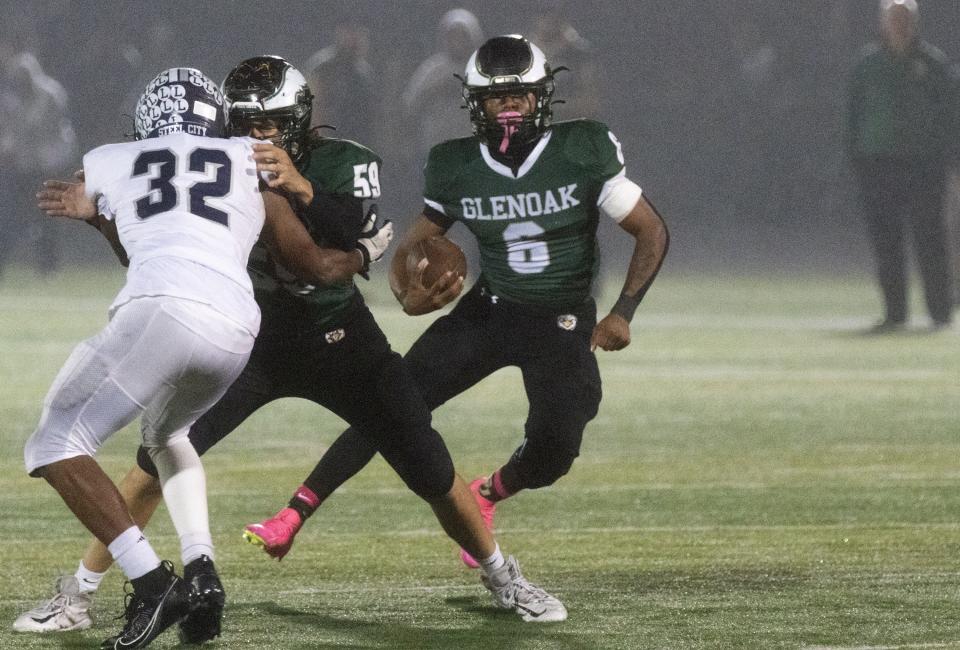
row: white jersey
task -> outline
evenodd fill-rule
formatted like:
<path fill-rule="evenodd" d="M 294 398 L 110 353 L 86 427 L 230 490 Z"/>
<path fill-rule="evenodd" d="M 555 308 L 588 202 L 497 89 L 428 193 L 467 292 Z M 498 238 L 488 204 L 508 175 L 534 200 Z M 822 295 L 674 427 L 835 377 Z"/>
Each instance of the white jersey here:
<path fill-rule="evenodd" d="M 83 156 L 86 193 L 97 202 L 100 213 L 116 222 L 118 234 L 130 261 L 126 283 L 111 306 L 111 313 L 134 298 L 150 296 L 172 296 L 210 305 L 256 335 L 259 329 L 259 314 L 246 268 L 248 257 L 264 223 L 265 212 L 252 151 L 253 138 L 210 138 L 178 133 L 155 138 L 102 146 Z"/>

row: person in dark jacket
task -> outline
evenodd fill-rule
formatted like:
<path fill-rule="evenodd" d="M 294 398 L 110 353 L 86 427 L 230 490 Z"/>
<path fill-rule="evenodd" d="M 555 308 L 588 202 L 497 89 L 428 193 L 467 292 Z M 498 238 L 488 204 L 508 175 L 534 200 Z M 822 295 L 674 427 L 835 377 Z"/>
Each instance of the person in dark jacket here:
<path fill-rule="evenodd" d="M 907 268 L 905 239 L 909 230 L 925 293 L 926 304 L 934 330 L 950 326 L 953 302 L 948 241 L 943 211 L 950 143 L 957 138 L 956 103 L 947 60 L 942 52 L 919 38 L 919 14 L 916 0 L 880 0 L 881 42 L 869 46 L 853 72 L 850 88 L 846 142 L 847 151 L 858 177 L 870 235 L 876 259 L 877 274 L 885 305 L 885 316 L 871 330 L 878 334 L 902 329 L 907 321 Z"/>

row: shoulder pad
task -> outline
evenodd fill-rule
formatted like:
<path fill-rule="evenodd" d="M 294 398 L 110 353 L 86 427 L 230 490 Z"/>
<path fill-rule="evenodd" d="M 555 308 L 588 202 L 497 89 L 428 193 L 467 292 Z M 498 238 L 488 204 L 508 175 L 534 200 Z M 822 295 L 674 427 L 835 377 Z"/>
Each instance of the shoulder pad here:
<path fill-rule="evenodd" d="M 554 124 L 554 136 L 560 139 L 559 143 L 565 156 L 591 172 L 605 178 L 617 174 L 623 167 L 623 155 L 619 144 L 606 124 L 594 120 L 578 119 Z"/>
<path fill-rule="evenodd" d="M 443 189 L 455 184 L 457 178 L 468 166 L 470 162 L 481 157 L 479 140 L 475 137 L 467 137 L 441 142 L 430 149 L 424 171 L 425 195 L 429 197 L 435 197 L 442 193 Z"/>

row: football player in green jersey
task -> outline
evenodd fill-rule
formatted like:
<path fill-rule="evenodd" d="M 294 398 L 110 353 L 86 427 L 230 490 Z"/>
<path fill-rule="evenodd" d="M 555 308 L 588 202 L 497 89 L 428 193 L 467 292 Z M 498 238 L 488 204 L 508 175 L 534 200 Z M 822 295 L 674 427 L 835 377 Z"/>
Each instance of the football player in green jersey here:
<path fill-rule="evenodd" d="M 635 183 L 626 178 L 620 143 L 603 123 L 585 120 L 552 123 L 553 73 L 541 50 L 520 35 L 490 38 L 467 62 L 463 89 L 475 136 L 443 142 L 432 149 L 425 170 L 425 208 L 395 251 L 390 274 L 391 288 L 407 314 L 424 314 L 448 304 L 462 292 L 463 278 L 447 273 L 427 288 L 406 271 L 407 254 L 420 240 L 443 234 L 458 221 L 476 237 L 480 252 L 480 279 L 449 314 L 435 321 L 404 356 L 431 411 L 504 366 L 519 366 L 530 405 L 523 441 L 502 467 L 470 484 L 489 527 L 497 503 L 521 491 L 551 485 L 568 471 L 579 452 L 584 427 L 596 415 L 601 397 L 601 383 L 594 350 L 621 350 L 630 343 L 630 320 L 661 266 L 668 247 L 668 233 L 663 220 Z M 598 322 L 591 290 L 598 263 L 597 229 L 600 218 L 612 218 L 635 243 L 622 291 L 610 312 Z M 362 433 L 350 428 L 333 444 L 314 471 L 332 489 L 361 468 Z M 478 565 L 465 549 L 460 556 L 469 566 Z"/>
<path fill-rule="evenodd" d="M 194 424 L 188 437 L 201 456 L 262 406 L 283 397 L 301 397 L 325 407 L 368 434 L 359 442 L 357 463 L 369 461 L 368 446 L 380 451 L 409 487 L 430 504 L 445 531 L 458 543 L 470 545 L 484 559 L 484 582 L 498 606 L 515 610 L 525 621 L 550 622 L 567 618 L 561 602 L 523 577 L 513 557 L 504 558 L 463 481 L 456 473 L 440 435 L 430 426 L 431 415 L 400 355 L 393 351 L 352 281 L 322 287 L 305 284 L 274 263 L 261 243 L 256 244 L 248 265 L 263 322 L 248 364 L 221 400 Z M 258 168 L 271 186 L 285 192 L 315 241 L 322 246 L 352 250 L 369 237 L 374 217 L 364 204 L 380 196 L 379 158 L 367 148 L 350 141 L 316 136 L 309 128 L 312 97 L 301 72 L 279 57 L 252 57 L 229 72 L 222 89 L 230 107 L 231 127 L 236 133 L 273 141 L 254 145 Z M 106 547 L 92 539 L 75 575 L 59 578 L 53 598 L 17 618 L 14 629 L 25 633 L 89 628 L 92 596 L 113 561 Z M 289 551 L 290 544 L 276 544 L 277 535 L 292 538 L 304 518 L 332 491 L 317 472 L 301 484 L 287 509 L 270 525 L 249 525 L 243 536 L 279 559 Z M 156 468 L 142 446 L 137 461 L 118 486 L 137 525 L 144 527 L 162 498 Z M 194 613 L 180 624 L 184 640 L 198 643 L 219 635 L 219 611 Z M 187 576 L 202 583 L 204 576 Z"/>

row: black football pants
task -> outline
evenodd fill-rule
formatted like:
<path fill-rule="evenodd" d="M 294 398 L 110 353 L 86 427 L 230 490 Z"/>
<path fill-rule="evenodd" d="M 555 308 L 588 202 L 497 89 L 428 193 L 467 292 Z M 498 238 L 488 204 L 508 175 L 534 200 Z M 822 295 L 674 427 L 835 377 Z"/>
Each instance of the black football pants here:
<path fill-rule="evenodd" d="M 458 302 L 451 313 L 436 320 L 414 344 L 404 358 L 431 411 L 501 368 L 514 365 L 520 368 L 529 405 L 524 441 L 507 461 L 521 481 L 523 489 L 550 485 L 567 472 L 578 454 L 585 426 L 597 413 L 601 397 L 601 382 L 595 355 L 589 350 L 589 341 L 596 319 L 595 304 L 591 301 L 575 312 L 576 323 L 570 331 L 560 326 L 562 314 L 543 312 L 485 295 L 477 285 Z M 330 448 L 314 471 L 330 490 L 335 489 L 360 469 L 358 449 L 364 444 L 360 432 L 349 428 Z M 569 327 L 573 322 L 568 318 L 561 321 Z"/>
<path fill-rule="evenodd" d="M 906 240 L 909 233 L 922 280 L 928 312 L 935 323 L 948 323 L 951 319 L 953 295 L 948 242 L 944 215 L 945 169 L 943 162 L 919 159 L 872 158 L 858 161 L 856 165 L 871 243 L 875 256 L 877 275 L 884 301 L 886 320 L 898 323 L 906 322 L 908 309 Z"/>
<path fill-rule="evenodd" d="M 189 439 L 201 455 L 229 434 L 258 409 L 272 401 L 286 397 L 298 397 L 312 401 L 338 415 L 362 433 L 356 445 L 341 451 L 350 467 L 365 465 L 376 451 L 380 452 L 407 484 L 417 493 L 431 497 L 444 495 L 453 485 L 453 464 L 441 438 L 431 427 L 431 415 L 400 355 L 393 351 L 366 306 L 360 302 L 336 323 L 320 329 L 287 322 L 285 331 L 283 322 L 263 324 L 269 331 L 261 331 L 246 368 L 220 401 L 216 404 L 191 427 Z M 137 458 L 142 469 L 155 476 L 157 471 L 142 447 Z M 322 498 L 330 493 L 321 485 L 308 484 Z"/>

